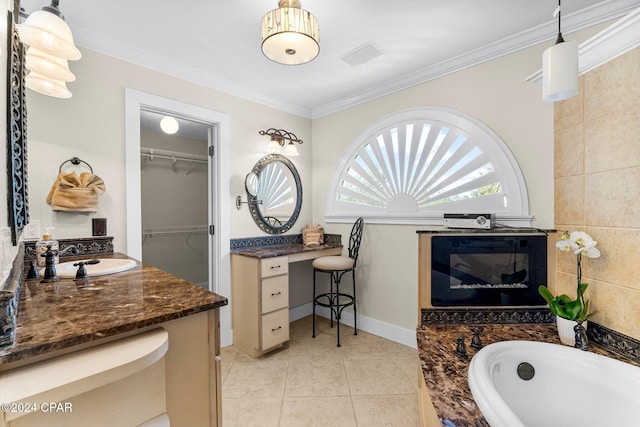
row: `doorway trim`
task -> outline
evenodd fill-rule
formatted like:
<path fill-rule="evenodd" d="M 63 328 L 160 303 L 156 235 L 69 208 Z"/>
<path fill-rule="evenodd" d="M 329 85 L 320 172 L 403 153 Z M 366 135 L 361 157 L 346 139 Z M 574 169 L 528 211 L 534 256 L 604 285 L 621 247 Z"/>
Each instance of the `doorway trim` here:
<path fill-rule="evenodd" d="M 208 124 L 215 128 L 217 134 L 211 136 L 210 143 L 214 148 L 215 154 L 212 159 L 214 172 L 209 174 L 210 184 L 216 186 L 215 194 L 216 198 L 209 209 L 209 224 L 215 226 L 215 233 L 212 237 L 212 252 L 217 255 L 209 258 L 209 272 L 213 271 L 211 291 L 229 297 L 231 293 L 230 284 L 230 162 L 230 121 L 228 115 L 201 107 L 131 89 L 125 88 L 125 167 L 126 235 L 126 251 L 128 256 L 142 261 L 142 230 L 140 185 L 141 181 L 140 164 L 140 109 L 158 110 L 175 113 L 185 118 Z M 232 344 L 230 307 L 220 308 L 221 346 Z"/>

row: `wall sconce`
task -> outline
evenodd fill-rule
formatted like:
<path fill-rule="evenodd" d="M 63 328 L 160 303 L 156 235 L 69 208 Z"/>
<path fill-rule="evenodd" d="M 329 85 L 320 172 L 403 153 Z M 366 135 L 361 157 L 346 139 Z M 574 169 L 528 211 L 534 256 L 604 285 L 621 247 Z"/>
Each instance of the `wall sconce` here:
<path fill-rule="evenodd" d="M 281 151 L 282 147 L 284 147 L 284 155 L 288 157 L 294 157 L 300 155 L 294 143 L 302 144 L 304 142 L 294 134 L 285 130 L 271 128 L 266 131 L 260 130 L 259 135 L 266 135 L 271 137 L 268 147 L 268 151 L 272 153 L 277 153 Z"/>
<path fill-rule="evenodd" d="M 566 42 L 563 38 L 561 32 L 561 0 L 558 0 L 558 7 L 554 13 L 554 18 L 557 14 L 558 20 L 558 32 L 555 45 L 546 49 L 543 53 L 542 84 L 543 92 L 543 101 L 550 102 L 562 101 L 578 94 L 578 72 L 579 68 L 578 55 L 578 44 L 574 41 L 570 41 Z"/>
<path fill-rule="evenodd" d="M 66 86 L 66 82 L 74 81 L 75 77 L 68 67 L 68 60 L 77 60 L 81 58 L 81 53 L 74 44 L 71 31 L 58 7 L 59 0 L 52 0 L 51 5 L 43 8 L 28 15 L 21 13 L 26 18 L 25 22 L 17 26 L 20 39 L 28 48 L 25 57 L 25 66 L 29 72 L 25 79 L 25 85 L 30 89 L 43 94 L 60 98 L 68 98 L 73 96 Z"/>

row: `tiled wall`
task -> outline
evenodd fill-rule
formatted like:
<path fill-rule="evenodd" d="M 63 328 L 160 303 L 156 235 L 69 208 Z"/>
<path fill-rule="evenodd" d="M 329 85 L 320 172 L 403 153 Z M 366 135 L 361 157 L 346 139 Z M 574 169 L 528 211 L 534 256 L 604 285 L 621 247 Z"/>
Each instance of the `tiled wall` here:
<path fill-rule="evenodd" d="M 585 230 L 597 241 L 603 256 L 596 259 L 587 259 L 583 263 L 583 282 L 589 283 L 587 294 L 598 314 L 592 319 L 604 326 L 640 340 L 640 76 L 640 48 L 636 48 L 582 76 L 579 96 L 555 104 L 555 225 L 560 230 Z M 556 287 L 564 293 L 575 295 L 575 256 L 558 251 Z"/>

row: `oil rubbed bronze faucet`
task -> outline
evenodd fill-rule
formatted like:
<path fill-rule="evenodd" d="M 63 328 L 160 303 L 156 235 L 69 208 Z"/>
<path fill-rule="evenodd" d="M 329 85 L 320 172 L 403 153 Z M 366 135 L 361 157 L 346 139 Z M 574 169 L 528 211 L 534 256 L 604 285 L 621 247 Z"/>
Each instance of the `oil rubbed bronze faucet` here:
<path fill-rule="evenodd" d="M 60 281 L 56 274 L 55 263 L 55 258 L 58 253 L 56 250 L 52 250 L 52 246 L 48 244 L 46 252 L 39 255 L 45 258 L 45 266 L 44 277 L 41 281 L 41 283 L 48 283 Z"/>
<path fill-rule="evenodd" d="M 84 279 L 88 277 L 88 274 L 85 265 L 90 265 L 97 264 L 101 261 L 98 259 L 92 259 L 90 260 L 84 261 L 80 261 L 76 263 L 72 264 L 75 266 L 78 266 L 78 270 L 77 270 L 75 278 L 78 279 Z"/>
<path fill-rule="evenodd" d="M 575 338 L 575 342 L 574 347 L 580 349 L 584 351 L 588 351 L 588 340 L 585 329 L 581 322 L 576 322 L 578 323 L 574 326 Z"/>

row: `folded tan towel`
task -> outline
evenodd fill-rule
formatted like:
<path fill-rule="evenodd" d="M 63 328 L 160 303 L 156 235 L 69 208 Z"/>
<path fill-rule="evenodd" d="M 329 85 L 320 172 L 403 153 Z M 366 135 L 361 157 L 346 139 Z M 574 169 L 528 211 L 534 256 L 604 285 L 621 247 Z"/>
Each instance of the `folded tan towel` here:
<path fill-rule="evenodd" d="M 85 212 L 97 212 L 98 204 L 98 195 L 105 193 L 106 189 L 103 179 L 94 174 L 83 172 L 79 176 L 74 172 L 69 173 L 60 173 L 52 187 L 46 199 L 47 203 L 51 205 L 54 211 Z"/>

